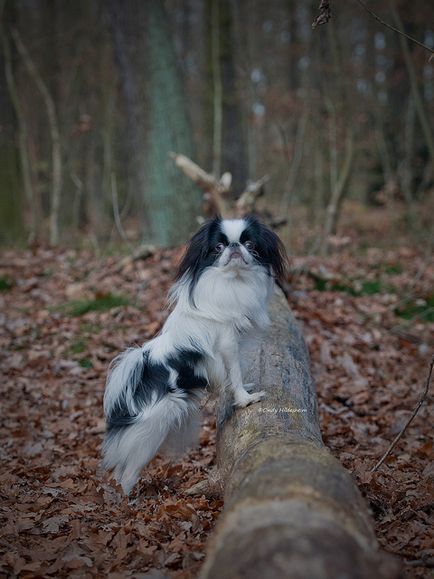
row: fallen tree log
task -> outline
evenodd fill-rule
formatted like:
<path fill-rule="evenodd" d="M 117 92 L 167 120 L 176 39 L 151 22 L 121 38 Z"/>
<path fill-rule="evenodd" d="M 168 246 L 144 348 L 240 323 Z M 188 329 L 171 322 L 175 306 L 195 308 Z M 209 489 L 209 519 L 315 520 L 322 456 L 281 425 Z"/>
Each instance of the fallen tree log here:
<path fill-rule="evenodd" d="M 366 505 L 350 475 L 324 446 L 319 429 L 315 389 L 309 368 L 308 352 L 302 335 L 280 291 L 273 299 L 270 310 L 272 326 L 260 345 L 245 353 L 245 382 L 255 382 L 257 389 L 267 391 L 267 398 L 262 402 L 234 412 L 229 395 L 219 402 L 217 414 L 217 451 L 218 465 L 225 489 L 225 509 L 210 542 L 206 559 L 201 572 L 201 579 L 335 579 L 341 577 L 352 579 L 392 578 L 399 576 L 395 560 L 380 551 L 371 524 Z"/>

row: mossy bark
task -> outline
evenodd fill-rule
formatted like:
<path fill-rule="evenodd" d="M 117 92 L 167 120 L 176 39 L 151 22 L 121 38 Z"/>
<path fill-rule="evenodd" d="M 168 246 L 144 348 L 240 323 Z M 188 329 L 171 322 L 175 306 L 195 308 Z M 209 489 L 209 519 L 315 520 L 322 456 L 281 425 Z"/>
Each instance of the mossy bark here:
<path fill-rule="evenodd" d="M 275 295 L 271 305 L 272 326 L 260 345 L 255 346 L 245 353 L 245 382 L 255 382 L 257 389 L 267 391 L 267 399 L 243 410 L 233 410 L 229 394 L 220 401 L 217 416 L 218 439 L 217 446 L 218 463 L 225 485 L 225 510 L 214 534 L 201 575 L 202 579 L 226 578 L 275 579 L 293 578 L 328 579 L 339 577 L 360 578 L 390 578 L 400 576 L 395 563 L 379 551 L 366 506 L 350 475 L 323 445 L 319 427 L 315 389 L 309 367 L 309 357 L 303 337 L 282 295 Z"/>
<path fill-rule="evenodd" d="M 145 202 L 148 213 L 149 224 L 144 236 L 146 240 L 159 245 L 175 245 L 184 242 L 197 227 L 197 216 L 200 212 L 200 193 L 194 185 L 178 172 L 169 159 L 170 152 L 175 151 L 193 157 L 193 143 L 181 75 L 176 58 L 168 16 L 162 0 L 153 0 L 146 5 L 147 15 L 147 49 L 149 78 L 147 84 L 147 103 L 148 147 L 145 161 L 146 173 L 146 183 Z"/>

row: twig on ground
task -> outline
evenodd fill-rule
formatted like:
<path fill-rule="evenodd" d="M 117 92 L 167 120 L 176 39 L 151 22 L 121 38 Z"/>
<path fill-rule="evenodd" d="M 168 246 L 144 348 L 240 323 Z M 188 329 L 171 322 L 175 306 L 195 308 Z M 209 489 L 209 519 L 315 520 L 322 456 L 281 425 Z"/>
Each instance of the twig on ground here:
<path fill-rule="evenodd" d="M 434 340 L 430 340 L 428 337 L 415 335 L 405 330 L 405 328 L 399 325 L 394 325 L 396 326 L 389 327 L 385 325 L 382 325 L 383 328 L 391 333 L 391 334 L 396 336 L 405 341 L 418 345 L 424 344 L 434 347 Z"/>
<path fill-rule="evenodd" d="M 430 568 L 434 568 L 434 557 L 428 558 L 417 559 L 408 561 L 404 561 L 407 566 L 416 567 L 422 566 L 423 567 Z"/>
<path fill-rule="evenodd" d="M 405 37 L 409 40 L 413 42 L 427 50 L 434 56 L 434 50 L 428 46 L 402 31 L 392 25 L 391 25 L 384 21 L 374 12 L 361 0 L 356 0 L 357 3 L 362 7 L 374 18 L 384 26 L 397 33 Z M 430 61 L 432 57 L 431 55 Z"/>
<path fill-rule="evenodd" d="M 425 386 L 422 394 L 412 414 L 409 419 L 401 430 L 395 438 L 387 450 L 380 459 L 370 471 L 372 473 L 376 471 L 383 463 L 390 454 L 409 426 L 417 414 L 420 408 L 425 401 L 428 393 L 434 365 L 434 355 L 433 355 L 430 363 L 429 370 Z"/>

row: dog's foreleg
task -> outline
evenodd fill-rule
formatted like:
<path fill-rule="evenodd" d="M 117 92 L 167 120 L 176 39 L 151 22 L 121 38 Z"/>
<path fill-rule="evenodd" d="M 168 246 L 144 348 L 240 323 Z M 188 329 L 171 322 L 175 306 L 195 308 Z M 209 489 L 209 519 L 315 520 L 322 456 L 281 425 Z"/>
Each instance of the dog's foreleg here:
<path fill-rule="evenodd" d="M 243 382 L 239 355 L 239 348 L 237 343 L 233 342 L 222 351 L 223 358 L 228 375 L 230 384 L 234 394 L 234 406 L 242 408 L 254 403 L 261 401 L 265 396 L 265 391 L 248 393 L 252 390 L 254 384 L 248 384 L 244 385 Z"/>

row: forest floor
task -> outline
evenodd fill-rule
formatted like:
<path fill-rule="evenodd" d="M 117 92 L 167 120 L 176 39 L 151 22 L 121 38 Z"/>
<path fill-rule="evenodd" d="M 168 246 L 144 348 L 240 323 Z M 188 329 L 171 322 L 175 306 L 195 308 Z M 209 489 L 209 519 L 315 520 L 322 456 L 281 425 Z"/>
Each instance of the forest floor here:
<path fill-rule="evenodd" d="M 199 447 L 176 463 L 157 456 L 143 475 L 136 495 L 128 502 L 100 469 L 100 449 L 104 428 L 102 400 L 107 365 L 118 351 L 152 337 L 166 318 L 165 297 L 180 250 L 160 250 L 147 259 L 133 261 L 117 254 L 97 258 L 88 250 L 39 250 L 4 251 L 0 260 L 1 346 L 1 500 L 0 577 L 35 577 L 194 578 L 204 558 L 206 542 L 223 506 L 221 499 L 189 496 L 184 491 L 205 477 L 215 461 L 215 426 L 210 412 L 205 416 Z M 311 352 L 312 367 L 318 390 L 321 425 L 325 443 L 353 475 L 370 506 L 381 546 L 402 558 L 406 577 L 428 577 L 434 564 L 432 505 L 434 484 L 433 439 L 434 410 L 431 399 L 426 402 L 387 461 L 372 475 L 369 471 L 407 420 L 423 390 L 434 345 L 434 264 L 412 248 L 389 250 L 367 249 L 357 257 L 348 248 L 331 258 L 303 257 L 292 259 L 290 304 L 301 324 Z"/>

